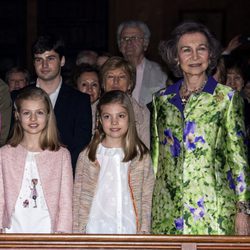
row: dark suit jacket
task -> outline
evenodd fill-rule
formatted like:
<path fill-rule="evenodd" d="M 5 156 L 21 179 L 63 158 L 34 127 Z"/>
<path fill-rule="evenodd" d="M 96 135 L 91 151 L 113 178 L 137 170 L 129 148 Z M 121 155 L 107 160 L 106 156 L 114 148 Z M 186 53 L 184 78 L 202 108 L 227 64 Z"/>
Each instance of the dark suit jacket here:
<path fill-rule="evenodd" d="M 79 154 L 89 143 L 91 138 L 92 132 L 92 114 L 91 109 L 90 98 L 88 94 L 81 93 L 80 91 L 74 89 L 66 84 L 62 83 L 62 85 L 58 95 L 54 109 L 55 114 L 60 137 L 62 143 L 67 147 L 70 152 L 72 161 L 73 171 L 75 170 L 76 162 Z M 12 99 L 15 99 L 19 91 L 12 91 Z M 36 86 L 32 84 L 26 87 Z"/>
<path fill-rule="evenodd" d="M 65 84 L 62 84 L 54 109 L 55 114 L 57 122 L 57 125 L 62 143 L 67 146 L 71 154 L 73 169 L 75 169 L 77 159 L 79 154 L 89 143 L 91 138 L 92 132 L 92 115 L 91 108 L 90 99 L 89 95 L 80 92 L 72 88 Z"/>

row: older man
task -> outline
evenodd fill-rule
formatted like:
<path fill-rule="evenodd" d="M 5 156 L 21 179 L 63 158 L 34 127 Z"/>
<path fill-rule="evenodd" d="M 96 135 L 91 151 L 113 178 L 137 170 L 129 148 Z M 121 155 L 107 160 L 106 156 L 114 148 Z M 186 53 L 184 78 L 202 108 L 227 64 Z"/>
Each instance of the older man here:
<path fill-rule="evenodd" d="M 118 46 L 120 51 L 126 59 L 136 67 L 136 85 L 132 94 L 133 96 L 140 104 L 145 105 L 149 104 L 152 100 L 152 95 L 160 89 L 165 87 L 167 78 L 167 76 L 162 70 L 159 64 L 155 62 L 148 60 L 144 55 L 148 47 L 151 33 L 148 27 L 144 22 L 131 20 L 130 21 L 126 21 L 120 24 L 117 30 L 117 38 Z"/>

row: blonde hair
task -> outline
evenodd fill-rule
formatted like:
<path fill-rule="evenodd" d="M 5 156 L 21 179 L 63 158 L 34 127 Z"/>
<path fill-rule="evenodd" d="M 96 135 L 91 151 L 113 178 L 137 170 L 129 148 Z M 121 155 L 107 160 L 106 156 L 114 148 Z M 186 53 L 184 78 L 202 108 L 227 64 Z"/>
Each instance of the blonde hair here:
<path fill-rule="evenodd" d="M 21 90 L 16 99 L 14 104 L 15 112 L 15 121 L 11 137 L 8 143 L 12 146 L 15 147 L 22 142 L 24 136 L 24 132 L 22 126 L 18 117 L 18 113 L 20 112 L 23 100 L 42 100 L 45 105 L 47 113 L 47 123 L 44 129 L 41 133 L 39 140 L 39 143 L 42 150 L 47 150 L 55 151 L 59 150 L 60 146 L 59 138 L 56 123 L 56 121 L 52 105 L 49 97 L 46 92 L 41 89 L 34 86 L 30 86 Z"/>
<path fill-rule="evenodd" d="M 129 120 L 128 123 L 128 130 L 126 134 L 122 143 L 123 148 L 124 152 L 124 157 L 123 162 L 127 162 L 130 161 L 139 155 L 141 160 L 144 154 L 148 153 L 148 149 L 139 138 L 137 133 L 133 108 L 132 104 L 128 95 L 122 91 L 118 90 L 113 90 L 115 91 L 110 91 L 106 93 L 101 97 L 97 106 L 97 112 L 98 122 L 97 129 L 88 147 L 89 149 L 88 156 L 91 161 L 96 161 L 96 152 L 98 145 L 102 142 L 105 137 L 105 134 L 103 130 L 100 118 L 102 111 L 102 107 L 107 104 L 118 103 L 127 111 Z"/>

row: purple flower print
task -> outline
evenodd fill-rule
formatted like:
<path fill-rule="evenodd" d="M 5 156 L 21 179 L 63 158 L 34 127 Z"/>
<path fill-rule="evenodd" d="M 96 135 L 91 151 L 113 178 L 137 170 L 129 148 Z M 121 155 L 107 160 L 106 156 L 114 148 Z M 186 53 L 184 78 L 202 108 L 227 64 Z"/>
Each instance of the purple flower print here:
<path fill-rule="evenodd" d="M 202 198 L 198 200 L 197 203 L 198 207 L 196 208 L 192 207 L 188 205 L 186 206 L 190 209 L 189 210 L 193 216 L 194 220 L 195 221 L 196 221 L 204 217 L 205 215 L 204 202 L 204 198 Z"/>
<path fill-rule="evenodd" d="M 241 174 L 236 178 L 237 184 L 238 182 L 236 191 L 238 194 L 243 192 L 246 188 L 245 178 L 244 177 L 243 173 L 239 173 Z"/>
<path fill-rule="evenodd" d="M 243 192 L 246 188 L 245 178 L 243 173 L 240 173 L 239 176 L 236 177 L 236 180 L 233 179 L 232 171 L 230 169 L 227 173 L 227 181 L 228 179 L 230 189 L 234 190 L 235 191 L 239 194 Z"/>
<path fill-rule="evenodd" d="M 172 133 L 170 129 L 165 129 L 164 132 L 165 137 L 162 143 L 164 145 L 169 144 L 170 146 L 170 151 L 172 155 L 172 156 L 177 157 L 181 154 L 180 153 L 181 149 L 179 140 L 174 136 L 173 137 Z"/>
<path fill-rule="evenodd" d="M 228 171 L 227 172 L 227 181 L 228 179 L 230 189 L 235 190 L 235 183 L 232 175 L 232 171 L 230 170 Z"/>
<path fill-rule="evenodd" d="M 181 217 L 179 218 L 178 218 L 174 220 L 176 229 L 178 230 L 182 230 L 184 225 L 184 221 L 182 217 Z"/>
<path fill-rule="evenodd" d="M 229 92 L 228 95 L 229 100 L 231 100 L 233 96 L 235 91 L 234 92 L 233 90 Z"/>
<path fill-rule="evenodd" d="M 203 137 L 201 136 L 195 136 L 196 123 L 194 122 L 187 122 L 185 127 L 184 130 L 184 140 L 188 149 L 192 151 L 193 150 L 196 148 L 196 143 L 199 142 L 205 143 L 205 141 Z"/>

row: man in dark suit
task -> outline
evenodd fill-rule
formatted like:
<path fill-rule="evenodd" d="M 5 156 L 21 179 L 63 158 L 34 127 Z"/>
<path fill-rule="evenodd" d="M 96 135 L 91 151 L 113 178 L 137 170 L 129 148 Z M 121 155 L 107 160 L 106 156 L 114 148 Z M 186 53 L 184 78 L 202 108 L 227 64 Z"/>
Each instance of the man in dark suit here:
<path fill-rule="evenodd" d="M 84 147 L 87 146 L 91 138 L 92 118 L 90 100 L 89 95 L 80 92 L 63 83 L 63 80 L 61 76 L 61 67 L 65 65 L 64 46 L 62 40 L 61 40 L 49 35 L 40 36 L 34 44 L 32 49 L 35 69 L 37 75 L 36 86 L 42 88 L 50 97 L 54 110 L 57 122 L 59 132 L 62 143 L 68 148 L 71 154 L 73 169 L 75 169 L 76 162 L 79 154 Z"/>

